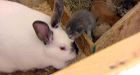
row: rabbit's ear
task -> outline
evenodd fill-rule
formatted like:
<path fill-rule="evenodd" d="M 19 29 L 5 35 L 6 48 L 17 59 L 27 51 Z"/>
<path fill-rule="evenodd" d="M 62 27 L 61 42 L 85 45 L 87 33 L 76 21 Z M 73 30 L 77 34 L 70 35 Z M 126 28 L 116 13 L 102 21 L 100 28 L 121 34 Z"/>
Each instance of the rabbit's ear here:
<path fill-rule="evenodd" d="M 59 23 L 63 14 L 64 9 L 63 0 L 55 0 L 54 2 L 53 15 L 51 19 L 51 25 L 53 28 L 57 28 L 59 26 L 58 22 Z"/>
<path fill-rule="evenodd" d="M 33 23 L 33 27 L 34 29 L 36 34 L 40 40 L 44 42 L 45 45 L 49 43 L 50 43 L 53 38 L 52 35 L 53 37 L 53 33 L 50 29 L 48 25 L 49 24 L 44 23 L 46 22 L 40 21 L 36 21 Z"/>

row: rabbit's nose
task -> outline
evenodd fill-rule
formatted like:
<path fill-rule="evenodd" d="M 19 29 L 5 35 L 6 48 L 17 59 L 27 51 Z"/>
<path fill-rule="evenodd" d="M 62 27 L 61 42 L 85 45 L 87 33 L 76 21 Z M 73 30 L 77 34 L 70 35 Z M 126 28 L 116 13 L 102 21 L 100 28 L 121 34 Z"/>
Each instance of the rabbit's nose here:
<path fill-rule="evenodd" d="M 72 49 L 75 53 L 76 52 L 77 55 L 79 51 L 79 48 L 77 46 L 75 42 L 74 42 L 70 45 L 72 45 Z"/>

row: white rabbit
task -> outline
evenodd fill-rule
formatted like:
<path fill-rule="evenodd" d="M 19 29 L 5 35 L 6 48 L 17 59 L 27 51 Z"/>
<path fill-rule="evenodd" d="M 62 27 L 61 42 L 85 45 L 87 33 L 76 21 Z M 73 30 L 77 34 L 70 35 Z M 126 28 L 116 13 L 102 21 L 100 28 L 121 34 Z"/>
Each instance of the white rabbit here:
<path fill-rule="evenodd" d="M 0 72 L 4 72 L 9 73 L 19 70 L 22 71 L 26 71 L 31 69 L 42 68 L 49 67 L 47 66 L 52 66 L 58 69 L 60 69 L 66 66 L 67 65 L 67 61 L 74 59 L 76 57 L 76 53 L 75 52 L 72 48 L 72 45 L 71 45 L 73 41 L 69 39 L 67 34 L 65 32 L 60 26 L 60 24 L 59 22 L 63 13 L 63 1 L 61 0 L 55 0 L 54 5 L 54 13 L 52 17 L 52 18 L 49 16 L 41 13 L 37 11 L 31 9 L 23 5 L 19 4 L 18 3 L 4 0 L 0 0 Z"/>

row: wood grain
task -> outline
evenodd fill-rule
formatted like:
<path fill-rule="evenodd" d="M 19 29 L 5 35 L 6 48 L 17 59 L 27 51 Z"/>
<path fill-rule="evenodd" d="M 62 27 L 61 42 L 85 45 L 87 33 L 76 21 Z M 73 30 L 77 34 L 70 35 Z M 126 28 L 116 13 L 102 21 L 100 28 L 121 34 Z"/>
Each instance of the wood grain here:
<path fill-rule="evenodd" d="M 130 36 L 135 34 L 136 33 L 140 31 L 140 24 L 139 26 L 140 22 L 140 3 L 139 3 L 134 7 L 125 15 L 123 15 L 125 16 L 118 21 L 118 22 L 113 25 L 113 27 L 100 37 L 95 44 L 96 44 L 96 50 L 99 51 L 102 49 L 103 49 L 117 42 Z"/>

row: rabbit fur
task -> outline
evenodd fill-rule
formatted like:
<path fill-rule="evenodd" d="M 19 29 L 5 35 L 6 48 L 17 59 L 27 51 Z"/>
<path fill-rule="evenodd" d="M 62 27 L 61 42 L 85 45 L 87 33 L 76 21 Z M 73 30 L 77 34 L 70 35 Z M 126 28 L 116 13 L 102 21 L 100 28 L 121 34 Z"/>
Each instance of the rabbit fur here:
<path fill-rule="evenodd" d="M 19 4 L 18 3 L 4 0 L 0 0 L 0 47 L 0 72 L 4 72 L 9 73 L 19 70 L 21 71 L 25 71 L 38 68 L 38 69 L 43 68 L 50 66 L 52 66 L 58 69 L 60 69 L 66 66 L 67 65 L 67 61 L 74 59 L 76 57 L 76 53 L 75 52 L 72 48 L 71 43 L 72 45 L 73 40 L 69 39 L 68 36 L 64 30 L 60 27 L 60 23 L 59 22 L 63 13 L 63 5 L 61 5 L 62 1 L 60 0 L 55 0 L 54 6 L 55 8 L 54 9 L 53 22 L 51 17 L 40 12 L 29 8 L 23 5 Z M 48 34 L 47 41 L 45 36 L 45 39 L 44 36 L 45 35 L 47 34 L 42 35 L 42 33 L 46 32 L 48 31 L 47 36 Z M 56 5 L 60 6 L 60 9 L 56 8 Z M 35 27 L 33 27 L 32 23 L 36 23 Z M 41 32 L 36 32 L 35 29 L 39 30 L 37 31 L 43 31 Z M 40 21 L 41 22 L 46 25 L 42 25 L 41 25 Z M 47 30 L 45 32 L 45 28 L 42 27 L 46 27 L 46 28 Z M 37 21 L 38 21 L 38 23 L 34 22 Z M 56 11 L 61 10 L 58 12 Z M 42 37 L 43 35 L 43 38 L 39 38 Z M 47 26 L 49 27 L 47 28 L 46 26 Z M 53 27 L 52 25 L 53 23 Z"/>

